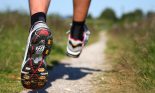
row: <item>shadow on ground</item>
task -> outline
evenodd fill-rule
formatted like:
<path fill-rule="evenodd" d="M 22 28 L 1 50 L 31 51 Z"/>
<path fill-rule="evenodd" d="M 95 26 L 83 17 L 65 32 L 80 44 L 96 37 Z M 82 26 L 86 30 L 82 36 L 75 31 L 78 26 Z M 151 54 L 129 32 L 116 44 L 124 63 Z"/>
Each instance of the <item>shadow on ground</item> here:
<path fill-rule="evenodd" d="M 84 77 L 89 74 L 92 74 L 92 72 L 98 72 L 102 70 L 89 68 L 79 67 L 74 67 L 70 66 L 70 64 L 61 63 L 57 61 L 51 62 L 53 65 L 53 63 L 58 65 L 54 66 L 56 67 L 50 66 L 48 66 L 48 71 L 49 69 L 48 74 L 49 72 L 48 81 L 45 87 L 44 88 L 39 90 L 27 92 L 30 93 L 49 93 L 45 90 L 48 88 L 53 86 L 52 85 L 51 83 L 58 79 L 73 80 L 78 80 Z M 66 76 L 68 77 L 65 77 Z"/>

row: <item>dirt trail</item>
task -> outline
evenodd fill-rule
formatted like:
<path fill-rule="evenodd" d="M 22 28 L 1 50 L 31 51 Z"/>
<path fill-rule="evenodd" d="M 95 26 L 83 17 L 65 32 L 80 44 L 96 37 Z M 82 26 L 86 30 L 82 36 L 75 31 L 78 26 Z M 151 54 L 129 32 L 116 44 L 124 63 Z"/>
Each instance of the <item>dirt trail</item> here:
<path fill-rule="evenodd" d="M 104 32 L 102 32 L 99 37 L 100 37 L 98 41 L 98 42 L 86 47 L 83 51 L 80 57 L 81 58 L 75 59 L 71 58 L 69 59 L 65 59 L 59 62 L 61 63 L 55 67 L 50 71 L 49 72 L 49 81 L 45 88 L 41 90 L 37 90 L 39 91 L 36 93 L 95 93 L 93 84 L 92 83 L 94 79 L 93 78 L 99 74 L 107 69 L 105 66 L 105 68 L 103 67 L 104 63 L 104 50 L 106 46 L 106 37 Z M 31 93 L 31 91 L 30 91 L 26 90 L 28 91 L 24 91 L 21 93 Z"/>

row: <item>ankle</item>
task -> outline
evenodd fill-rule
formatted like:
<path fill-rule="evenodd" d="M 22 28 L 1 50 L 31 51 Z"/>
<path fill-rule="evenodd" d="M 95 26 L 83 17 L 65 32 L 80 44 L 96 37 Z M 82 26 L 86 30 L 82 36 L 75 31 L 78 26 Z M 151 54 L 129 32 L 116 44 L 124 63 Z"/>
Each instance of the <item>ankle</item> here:
<path fill-rule="evenodd" d="M 42 12 L 40 12 L 33 14 L 31 17 L 31 26 L 33 26 L 36 22 L 41 21 L 46 22 L 46 14 Z"/>
<path fill-rule="evenodd" d="M 72 38 L 77 39 L 83 41 L 83 35 L 84 29 L 85 21 L 77 22 L 78 21 L 73 21 L 71 29 L 71 36 Z"/>

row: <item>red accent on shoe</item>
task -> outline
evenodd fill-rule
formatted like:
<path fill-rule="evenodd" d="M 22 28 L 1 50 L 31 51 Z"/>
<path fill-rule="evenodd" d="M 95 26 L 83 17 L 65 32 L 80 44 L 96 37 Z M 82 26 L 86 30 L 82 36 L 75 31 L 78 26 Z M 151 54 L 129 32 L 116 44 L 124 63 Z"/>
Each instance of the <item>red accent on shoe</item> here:
<path fill-rule="evenodd" d="M 36 33 L 39 35 L 49 36 L 49 31 L 48 33 L 47 29 L 42 29 Z"/>

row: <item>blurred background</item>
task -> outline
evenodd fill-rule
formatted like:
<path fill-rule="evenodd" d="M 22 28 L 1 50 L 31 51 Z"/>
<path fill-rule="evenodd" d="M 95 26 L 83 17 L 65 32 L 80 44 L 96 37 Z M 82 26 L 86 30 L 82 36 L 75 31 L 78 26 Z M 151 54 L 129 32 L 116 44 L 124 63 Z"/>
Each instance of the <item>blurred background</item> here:
<path fill-rule="evenodd" d="M 91 32 L 91 38 L 89 44 L 94 43 L 98 39 L 97 36 L 100 31 L 106 31 L 107 33 L 108 40 L 106 52 L 108 62 L 114 64 L 113 66 L 114 70 L 110 72 L 104 73 L 101 77 L 106 76 L 116 82 L 110 82 L 100 79 L 99 85 L 107 84 L 108 88 L 99 87 L 99 93 L 122 93 L 154 93 L 155 91 L 155 54 L 155 1 L 153 0 L 105 0 L 101 1 L 97 0 L 92 0 L 92 2 L 87 20 L 87 23 L 90 28 Z M 20 82 L 20 66 L 22 62 L 25 49 L 26 42 L 30 25 L 29 8 L 28 4 L 28 0 L 1 0 L 0 3 L 0 51 L 0 93 L 15 93 L 19 92 L 23 89 Z M 56 60 L 64 58 L 67 37 L 66 33 L 70 26 L 69 24 L 72 22 L 72 11 L 73 9 L 72 4 L 72 0 L 61 0 L 61 2 L 57 0 L 52 0 L 48 13 L 48 26 L 52 29 L 54 37 L 54 42 L 56 42 L 53 47 L 53 50 L 50 57 L 47 59 L 49 68 L 50 69 L 56 64 L 55 61 Z"/>
<path fill-rule="evenodd" d="M 155 5 L 154 0 L 148 0 L 150 1 L 143 0 L 139 0 L 135 2 L 134 0 L 128 0 L 124 1 L 122 0 L 118 2 L 117 0 L 111 0 L 111 2 L 107 1 L 109 0 L 105 0 L 101 2 L 100 2 L 97 0 L 92 0 L 92 2 L 89 13 L 93 15 L 93 17 L 98 17 L 101 13 L 104 10 L 108 7 L 114 10 L 115 11 L 117 16 L 120 17 L 122 16 L 122 14 L 133 11 L 136 9 L 141 9 L 145 14 L 149 11 L 151 11 L 155 10 Z M 51 6 L 49 8 L 49 12 L 48 12 L 49 14 L 53 13 L 60 14 L 63 16 L 67 16 L 72 15 L 72 0 L 61 0 L 61 2 L 56 0 L 54 0 L 51 2 Z M 0 6 L 0 10 L 3 11 L 11 10 L 12 11 L 19 10 L 17 11 L 29 13 L 29 11 L 28 0 L 10 0 L 12 1 L 4 0 L 6 1 L 1 1 L 2 5 Z M 65 4 L 67 5 L 64 5 Z"/>

